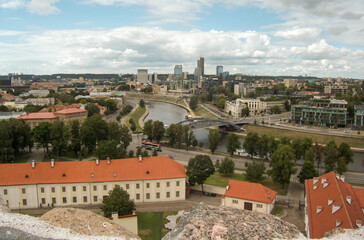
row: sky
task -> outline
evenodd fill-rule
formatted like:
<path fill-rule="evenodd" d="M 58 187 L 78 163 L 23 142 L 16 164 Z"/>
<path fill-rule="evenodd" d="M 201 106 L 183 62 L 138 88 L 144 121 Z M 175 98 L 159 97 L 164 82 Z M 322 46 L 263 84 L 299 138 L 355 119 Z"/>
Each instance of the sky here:
<path fill-rule="evenodd" d="M 173 73 L 174 65 L 183 64 L 183 70 L 192 73 L 200 56 L 205 57 L 205 74 L 216 74 L 216 65 L 222 65 L 230 74 L 271 75 L 302 75 L 322 77 L 344 77 L 364 79 L 364 0 L 126 0 L 0 0 L 0 74 L 16 73 L 35 74 L 76 73 L 136 73 L 138 68 L 146 68 L 151 73 Z"/>

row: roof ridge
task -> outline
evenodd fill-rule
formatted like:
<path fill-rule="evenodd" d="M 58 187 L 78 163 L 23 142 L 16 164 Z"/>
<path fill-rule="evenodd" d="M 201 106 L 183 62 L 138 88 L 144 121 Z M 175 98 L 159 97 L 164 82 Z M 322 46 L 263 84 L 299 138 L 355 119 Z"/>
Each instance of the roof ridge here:
<path fill-rule="evenodd" d="M 345 199 L 343 199 L 343 195 L 341 189 L 339 185 L 339 182 L 340 180 L 336 178 L 335 174 L 332 170 L 331 174 L 332 173 L 331 175 L 333 175 L 334 180 L 338 189 L 340 197 L 343 203 L 343 208 L 345 208 L 345 212 L 349 221 L 351 228 L 353 228 L 353 225 L 348 211 L 345 203 Z"/>

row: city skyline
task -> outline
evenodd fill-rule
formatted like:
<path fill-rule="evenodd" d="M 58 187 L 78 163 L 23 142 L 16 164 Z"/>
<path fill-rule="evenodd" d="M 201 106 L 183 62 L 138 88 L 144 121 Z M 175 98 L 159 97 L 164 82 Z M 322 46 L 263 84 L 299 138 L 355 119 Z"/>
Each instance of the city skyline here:
<path fill-rule="evenodd" d="M 205 74 L 215 74 L 217 65 L 221 65 L 232 74 L 238 73 L 254 75 L 306 75 L 322 77 L 342 77 L 363 78 L 364 58 L 364 6 L 360 0 L 334 1 L 323 0 L 311 2 L 294 0 L 288 2 L 284 0 L 226 1 L 204 1 L 200 0 L 170 1 L 84 0 L 77 1 L 67 0 L 0 0 L 0 74 L 19 72 L 35 74 L 70 73 L 136 73 L 138 69 L 147 69 L 151 72 L 164 73 L 172 73 L 176 64 L 182 64 L 185 70 L 193 74 L 197 59 L 205 57 Z"/>

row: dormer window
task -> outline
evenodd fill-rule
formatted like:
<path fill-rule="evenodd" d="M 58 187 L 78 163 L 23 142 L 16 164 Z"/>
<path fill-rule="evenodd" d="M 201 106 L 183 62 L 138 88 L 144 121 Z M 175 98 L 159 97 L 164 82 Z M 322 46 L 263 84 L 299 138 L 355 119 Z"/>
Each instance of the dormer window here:
<path fill-rule="evenodd" d="M 329 198 L 328 201 L 328 206 L 329 206 L 333 203 L 333 199 L 331 198 Z"/>
<path fill-rule="evenodd" d="M 318 186 L 317 185 L 313 185 L 313 190 L 316 190 Z"/>
<path fill-rule="evenodd" d="M 332 214 L 336 213 L 339 209 L 340 211 L 341 205 L 339 204 L 334 204 L 332 208 Z"/>
<path fill-rule="evenodd" d="M 322 206 L 317 206 L 316 213 L 317 214 L 321 212 L 322 210 Z"/>
<path fill-rule="evenodd" d="M 347 201 L 350 206 L 351 204 L 351 200 L 352 200 L 351 196 L 346 196 L 346 201 Z"/>
<path fill-rule="evenodd" d="M 146 173 L 147 174 L 149 174 L 150 173 L 148 169 Z"/>
<path fill-rule="evenodd" d="M 362 221 L 360 220 L 356 220 L 356 225 L 359 229 L 362 225 Z"/>
<path fill-rule="evenodd" d="M 29 178 L 28 173 L 27 175 L 26 173 L 25 178 Z"/>
<path fill-rule="evenodd" d="M 113 176 L 116 177 L 118 175 L 115 173 L 113 173 Z"/>
<path fill-rule="evenodd" d="M 337 219 L 339 220 L 336 220 L 336 227 L 339 227 L 341 224 L 341 220 Z"/>
<path fill-rule="evenodd" d="M 315 184 L 319 181 L 318 177 L 314 177 L 316 178 L 313 178 L 313 184 Z"/>
<path fill-rule="evenodd" d="M 91 173 L 91 178 L 94 178 L 94 173 Z"/>
<path fill-rule="evenodd" d="M 322 177 L 321 180 L 321 184 L 325 184 L 323 183 L 327 182 L 327 178 L 326 177 Z"/>
<path fill-rule="evenodd" d="M 62 177 L 66 177 L 66 174 L 64 173 L 63 172 Z"/>
<path fill-rule="evenodd" d="M 330 184 L 328 182 L 324 182 L 323 184 L 323 188 L 325 188 Z"/>

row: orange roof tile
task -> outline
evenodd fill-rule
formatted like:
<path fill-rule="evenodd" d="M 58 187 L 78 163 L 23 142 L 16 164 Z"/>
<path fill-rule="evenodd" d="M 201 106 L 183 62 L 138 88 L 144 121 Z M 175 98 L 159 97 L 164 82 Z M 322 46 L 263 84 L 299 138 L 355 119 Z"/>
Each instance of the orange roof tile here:
<path fill-rule="evenodd" d="M 0 170 L 0 186 L 15 185 L 40 184 L 63 183 L 101 182 L 125 181 L 163 179 L 182 178 L 186 177 L 184 166 L 178 163 L 166 156 L 159 156 L 155 157 L 144 157 L 141 162 L 136 158 L 110 160 L 110 164 L 107 164 L 107 160 L 100 160 L 98 166 L 95 161 L 83 161 L 61 162 L 55 162 L 53 169 L 50 162 L 45 162 L 35 163 L 35 168 L 31 168 L 31 163 L 7 164 L 2 164 Z M 94 177 L 90 176 L 93 172 Z"/>
<path fill-rule="evenodd" d="M 31 113 L 18 117 L 18 119 L 22 119 L 26 120 L 33 119 L 54 119 L 59 117 L 54 114 L 55 113 L 49 112 L 34 112 L 36 113 Z"/>
<path fill-rule="evenodd" d="M 54 112 L 57 114 L 71 114 L 76 113 L 87 112 L 87 110 L 75 108 L 68 108 L 66 109 L 61 110 Z"/>
<path fill-rule="evenodd" d="M 249 200 L 259 202 L 268 203 L 272 203 L 277 194 L 277 192 L 270 189 L 258 183 L 254 183 L 242 181 L 232 180 L 230 178 L 229 183 L 229 187 L 226 191 L 224 195 L 225 197 L 229 197 Z"/>
<path fill-rule="evenodd" d="M 340 219 L 341 223 L 338 227 L 349 229 L 357 228 L 356 223 L 357 220 L 364 222 L 364 215 L 360 207 L 358 199 L 351 185 L 337 178 L 335 172 L 330 172 L 323 175 L 318 178 L 318 182 L 314 184 L 313 179 L 305 180 L 307 199 L 310 238 L 322 238 L 325 233 L 337 227 L 336 225 L 336 221 Z M 333 212 L 334 205 L 340 205 L 340 209 Z M 350 203 L 346 200 L 347 196 L 351 197 L 351 201 Z M 321 211 L 317 214 L 317 207 L 322 207 Z M 327 184 L 323 184 L 325 177 Z M 329 206 L 329 200 L 329 199 L 333 201 Z M 313 188 L 317 185 L 316 189 Z"/>
<path fill-rule="evenodd" d="M 364 189 L 360 188 L 353 188 L 354 191 L 357 197 L 361 208 L 364 208 Z"/>

